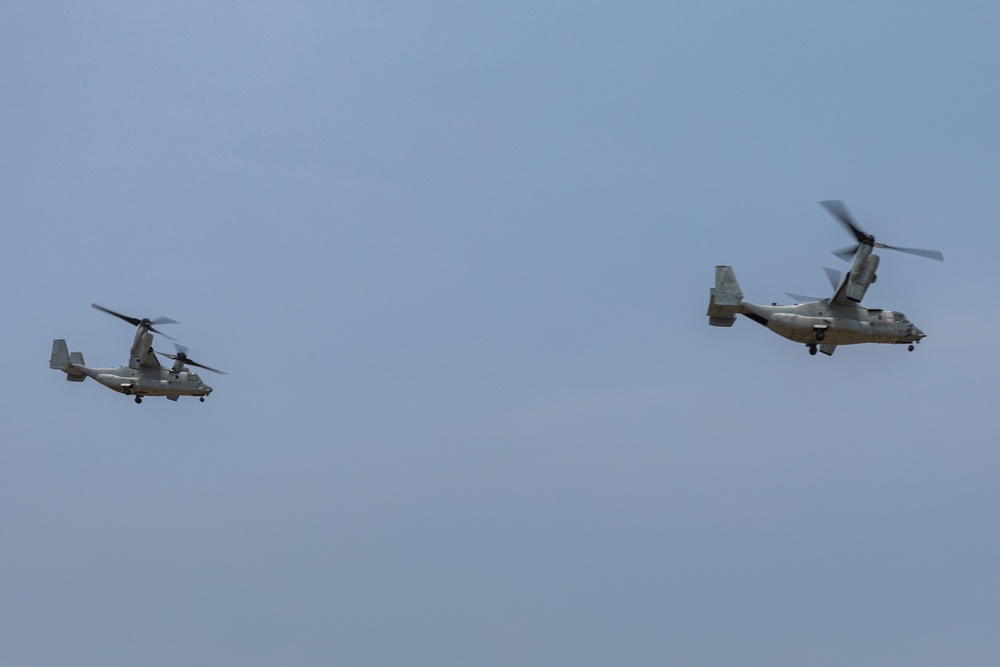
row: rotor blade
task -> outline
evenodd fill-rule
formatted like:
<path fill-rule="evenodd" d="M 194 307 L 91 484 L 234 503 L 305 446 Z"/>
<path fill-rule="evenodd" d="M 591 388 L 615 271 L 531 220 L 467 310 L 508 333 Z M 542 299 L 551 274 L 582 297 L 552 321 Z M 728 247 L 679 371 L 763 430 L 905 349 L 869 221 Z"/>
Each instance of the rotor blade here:
<path fill-rule="evenodd" d="M 131 317 L 118 313 L 95 303 L 91 303 L 93 308 L 117 317 L 135 326 L 139 326 L 143 320 Z"/>
<path fill-rule="evenodd" d="M 832 287 L 836 291 L 839 287 L 840 283 L 843 278 L 843 274 L 837 270 L 827 267 L 823 267 L 824 270 Z"/>
<path fill-rule="evenodd" d="M 170 340 L 177 340 L 172 337 L 160 331 L 152 326 L 147 326 L 148 330 L 164 337 Z"/>
<path fill-rule="evenodd" d="M 135 326 L 145 325 L 151 330 L 156 331 L 149 325 L 154 324 L 166 324 L 171 323 L 175 324 L 179 322 L 166 317 L 161 317 L 153 320 L 143 319 L 127 316 L 94 303 L 92 303 L 92 307 L 101 311 L 117 317 Z M 155 332 L 164 335 L 160 332 Z"/>
<path fill-rule="evenodd" d="M 175 360 L 179 360 L 183 363 L 187 358 L 187 354 L 188 348 L 180 344 L 175 341 L 174 346 L 177 352 L 176 354 L 171 354 L 163 352 L 158 352 L 163 356 Z"/>
<path fill-rule="evenodd" d="M 861 242 L 868 238 L 868 234 L 861 230 L 848 211 L 842 202 L 837 200 L 820 201 L 820 203 L 855 237 L 858 242 Z"/>
<path fill-rule="evenodd" d="M 222 371 L 194 361 L 190 359 L 186 359 L 183 363 L 201 368 L 214 372 L 218 374 L 227 374 Z"/>
<path fill-rule="evenodd" d="M 882 247 L 888 249 L 915 255 L 939 261 L 943 261 L 943 254 L 939 251 L 922 249 L 899 247 L 882 244 L 878 244 L 878 247 Z"/>
<path fill-rule="evenodd" d="M 180 344 L 175 342 L 173 346 L 177 349 L 177 354 L 173 355 L 172 354 L 160 353 L 164 356 L 171 359 L 178 360 L 183 364 L 187 364 L 208 370 L 220 374 L 227 374 L 220 370 L 201 364 L 190 359 L 187 357 L 188 348 Z"/>
<path fill-rule="evenodd" d="M 850 246 L 833 251 L 830 252 L 844 261 L 850 262 L 856 253 L 860 245 L 861 244 Z"/>
<path fill-rule="evenodd" d="M 822 301 L 823 299 L 813 296 L 802 295 L 786 292 L 785 294 L 794 300 L 798 303 L 808 303 L 813 302 Z"/>

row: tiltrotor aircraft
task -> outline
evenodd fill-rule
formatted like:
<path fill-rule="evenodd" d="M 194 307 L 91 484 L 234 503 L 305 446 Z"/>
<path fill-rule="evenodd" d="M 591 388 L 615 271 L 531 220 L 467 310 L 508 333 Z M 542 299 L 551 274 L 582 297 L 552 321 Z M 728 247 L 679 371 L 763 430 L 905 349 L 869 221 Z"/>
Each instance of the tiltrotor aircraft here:
<path fill-rule="evenodd" d="M 169 338 L 153 326 L 177 322 L 168 318 L 152 319 L 130 317 L 92 303 L 93 308 L 115 316 L 137 327 L 128 365 L 112 368 L 94 368 L 86 366 L 82 354 L 78 352 L 69 353 L 65 339 L 53 340 L 50 368 L 63 371 L 68 381 L 81 382 L 88 377 L 113 390 L 128 395 L 133 395 L 137 405 L 146 396 L 163 396 L 175 402 L 181 396 L 197 396 L 202 403 L 213 390 L 185 365 L 193 366 L 221 374 L 223 372 L 196 362 L 187 357 L 187 349 L 175 343 L 177 354 L 166 354 L 152 350 L 153 332 Z M 161 366 L 156 354 L 175 360 L 170 369 Z"/>
<path fill-rule="evenodd" d="M 944 256 L 937 251 L 892 246 L 876 242 L 875 237 L 861 230 L 842 202 L 823 200 L 822 204 L 855 238 L 858 243 L 833 253 L 847 261 L 853 261 L 851 270 L 843 276 L 833 269 L 825 269 L 834 290 L 833 297 L 817 300 L 790 294 L 794 300 L 807 302 L 789 306 L 765 306 L 743 301 L 743 294 L 731 266 L 717 266 L 715 287 L 710 290 L 708 313 L 710 326 L 731 327 L 737 314 L 741 314 L 786 338 L 806 345 L 813 356 L 819 351 L 831 356 L 839 345 L 869 343 L 907 344 L 910 351 L 926 335 L 900 312 L 862 307 L 860 303 L 870 285 L 875 282 L 879 259 L 873 249 L 889 249 L 942 261 Z"/>

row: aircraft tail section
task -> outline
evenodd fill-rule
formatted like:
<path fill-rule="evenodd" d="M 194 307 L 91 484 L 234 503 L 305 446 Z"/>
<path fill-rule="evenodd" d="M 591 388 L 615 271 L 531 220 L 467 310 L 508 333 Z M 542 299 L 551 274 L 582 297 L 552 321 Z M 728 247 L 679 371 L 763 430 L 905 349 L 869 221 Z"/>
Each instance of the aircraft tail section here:
<path fill-rule="evenodd" d="M 713 326 L 726 327 L 731 327 L 735 321 L 735 316 L 743 311 L 742 304 L 743 294 L 731 266 L 716 266 L 716 274 L 715 287 L 710 290 L 710 301 L 707 313 L 710 319 L 709 324 Z"/>
<path fill-rule="evenodd" d="M 66 373 L 66 379 L 70 381 L 80 382 L 86 379 L 86 375 L 74 366 L 84 366 L 85 364 L 82 353 L 78 352 L 70 353 L 65 339 L 53 339 L 52 351 L 50 359 L 50 369 L 60 370 Z"/>

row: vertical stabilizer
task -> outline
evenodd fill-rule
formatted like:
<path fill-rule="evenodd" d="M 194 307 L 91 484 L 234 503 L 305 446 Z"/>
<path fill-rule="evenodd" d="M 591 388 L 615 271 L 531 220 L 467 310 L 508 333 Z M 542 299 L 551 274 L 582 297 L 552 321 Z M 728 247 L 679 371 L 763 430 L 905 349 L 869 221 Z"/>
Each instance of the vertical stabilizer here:
<path fill-rule="evenodd" d="M 70 381 L 79 382 L 83 381 L 86 377 L 84 373 L 75 367 L 75 364 L 81 366 L 85 365 L 82 353 L 78 352 L 69 353 L 66 341 L 63 339 L 53 339 L 52 352 L 50 358 L 50 369 L 60 370 L 66 373 L 66 379 Z"/>
<path fill-rule="evenodd" d="M 716 274 L 715 287 L 710 290 L 710 302 L 707 313 L 710 319 L 709 324 L 713 326 L 728 327 L 733 325 L 736 315 L 742 312 L 742 302 L 743 294 L 731 266 L 716 266 Z"/>

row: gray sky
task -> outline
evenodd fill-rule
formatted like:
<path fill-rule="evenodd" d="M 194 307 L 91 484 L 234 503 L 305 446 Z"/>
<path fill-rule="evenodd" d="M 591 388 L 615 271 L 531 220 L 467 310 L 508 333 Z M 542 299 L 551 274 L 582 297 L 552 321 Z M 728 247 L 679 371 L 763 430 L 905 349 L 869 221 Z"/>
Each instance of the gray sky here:
<path fill-rule="evenodd" d="M 0 53 L 5 381 L 0 386 L 5 444 L 0 449 L 0 653 L 4 665 L 888 665 L 995 665 L 1000 617 L 1000 459 L 995 428 L 1000 318 L 989 300 L 997 282 L 1000 72 L 1000 9 L 993 3 L 577 3 L 262 3 L 240 0 L 191 3 L 7 3 L 0 7 Z M 887 252 L 867 305 L 902 310 L 930 336 L 911 355 L 901 346 L 848 347 L 818 358 L 745 319 L 731 329 L 710 328 L 704 315 L 715 264 L 733 264 L 749 300 L 781 301 L 784 292 L 825 293 L 822 265 L 846 267 L 828 253 L 850 241 L 817 201 L 843 198 L 864 227 L 891 244 L 942 249 L 945 264 Z M 202 362 L 227 370 L 207 402 L 132 401 L 92 383 L 72 384 L 46 367 L 52 338 L 65 338 L 95 366 L 126 362 L 131 328 L 90 308 L 91 301 L 132 315 L 179 319 L 169 330 Z"/>

